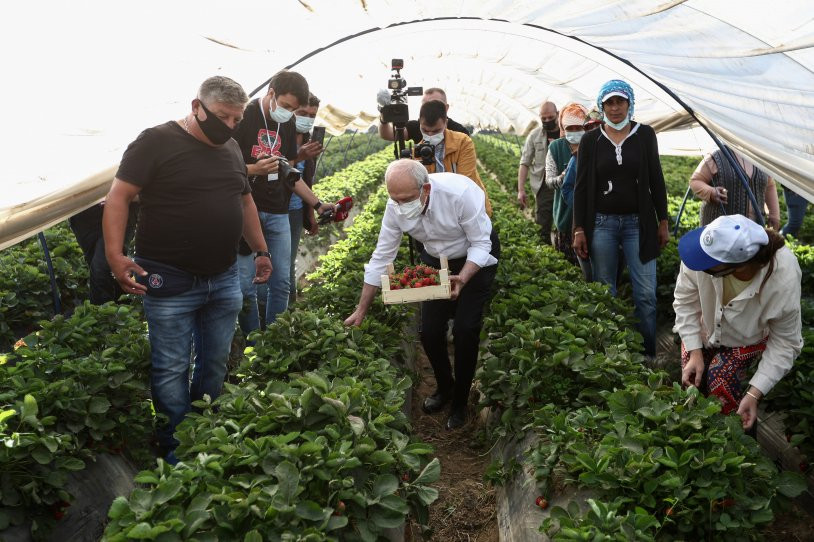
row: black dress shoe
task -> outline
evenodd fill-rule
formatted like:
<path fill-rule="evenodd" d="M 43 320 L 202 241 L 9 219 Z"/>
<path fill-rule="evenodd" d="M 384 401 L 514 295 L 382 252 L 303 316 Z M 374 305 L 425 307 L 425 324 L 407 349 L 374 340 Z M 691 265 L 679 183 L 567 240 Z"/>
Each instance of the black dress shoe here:
<path fill-rule="evenodd" d="M 447 421 L 446 428 L 448 430 L 454 430 L 459 428 L 465 425 L 467 420 L 466 408 L 457 409 L 453 411 Z"/>
<path fill-rule="evenodd" d="M 441 411 L 451 398 L 451 396 L 436 392 L 432 396 L 426 397 L 422 405 L 422 408 L 425 413 L 430 414 L 436 413 Z"/>

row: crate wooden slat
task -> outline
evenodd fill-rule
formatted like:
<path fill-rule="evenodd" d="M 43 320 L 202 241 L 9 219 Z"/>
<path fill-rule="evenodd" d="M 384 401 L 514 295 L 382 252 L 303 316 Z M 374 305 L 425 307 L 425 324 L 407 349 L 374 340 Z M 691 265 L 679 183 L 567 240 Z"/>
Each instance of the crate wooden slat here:
<path fill-rule="evenodd" d="M 438 274 L 439 285 L 395 290 L 390 289 L 390 275 L 396 272 L 392 263 L 388 264 L 387 271 L 388 275 L 381 275 L 382 289 L 382 299 L 385 304 L 401 304 L 418 302 L 439 299 L 449 299 L 451 295 L 451 287 L 449 277 L 448 261 L 447 256 L 440 256 L 441 268 Z"/>

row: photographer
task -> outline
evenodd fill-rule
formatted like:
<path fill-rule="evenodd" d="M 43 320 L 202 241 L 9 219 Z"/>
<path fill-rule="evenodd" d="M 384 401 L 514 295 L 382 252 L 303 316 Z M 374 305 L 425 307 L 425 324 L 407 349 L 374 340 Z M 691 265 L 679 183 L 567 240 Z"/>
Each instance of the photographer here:
<path fill-rule="evenodd" d="M 445 92 L 439 88 L 429 88 L 424 91 L 422 99 L 422 106 L 428 102 L 433 101 L 439 101 L 443 103 L 445 107 L 445 114 L 448 110 L 449 106 Z M 414 144 L 418 144 L 422 138 L 419 121 L 411 120 L 406 123 L 404 131 L 404 137 L 405 141 L 412 140 Z M 389 141 L 395 141 L 395 135 L 393 126 L 389 123 L 381 122 L 379 126 L 379 134 L 382 139 Z M 448 117 L 447 129 L 455 132 L 459 132 L 468 136 L 471 134 L 464 126 Z M 380 108 L 390 103 L 391 97 L 389 93 L 385 90 L 381 90 L 377 96 L 377 100 Z"/>
<path fill-rule="evenodd" d="M 422 160 L 429 173 L 451 172 L 466 176 L 476 183 L 484 191 L 486 211 L 491 218 L 492 208 L 488 195 L 477 171 L 477 158 L 473 142 L 468 135 L 458 132 L 451 131 L 448 127 L 448 121 L 445 104 L 441 101 L 433 100 L 423 104 L 420 110 L 419 119 L 419 127 L 422 138 L 413 150 L 413 158 Z"/>
<path fill-rule="evenodd" d="M 290 293 L 291 237 L 289 218 L 289 203 L 292 192 L 302 198 L 304 204 L 320 213 L 331 210 L 334 206 L 319 201 L 291 164 L 314 158 L 323 150 L 319 143 L 306 143 L 297 149 L 295 110 L 309 102 L 309 87 L 304 77 L 298 73 L 284 70 L 272 76 L 266 96 L 249 102 L 241 123 L 234 137 L 240 147 L 246 166 L 254 200 L 258 210 L 261 224 L 273 267 L 272 275 L 267 283 L 268 289 L 265 314 L 265 325 L 272 323 L 278 314 L 287 309 Z M 257 295 L 255 285 L 251 284 L 248 270 L 253 269 L 251 254 L 243 247 L 239 260 L 241 275 L 241 284 L 244 294 L 244 307 L 239 317 L 240 326 L 244 333 L 259 329 L 260 325 L 256 299 Z"/>

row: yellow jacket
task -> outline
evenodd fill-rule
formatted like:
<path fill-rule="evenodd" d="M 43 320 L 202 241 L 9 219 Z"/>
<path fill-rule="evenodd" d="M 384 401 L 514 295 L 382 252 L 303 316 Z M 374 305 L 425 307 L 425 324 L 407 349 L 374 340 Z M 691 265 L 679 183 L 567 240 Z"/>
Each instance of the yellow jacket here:
<path fill-rule="evenodd" d="M 443 162 L 445 171 L 460 174 L 470 178 L 474 182 L 484 191 L 486 212 L 488 216 L 492 217 L 492 207 L 485 187 L 477 171 L 477 159 L 474 144 L 469 136 L 461 132 L 456 132 L 445 128 L 444 137 L 445 153 Z M 436 168 L 435 164 L 426 166 L 429 173 L 434 173 Z"/>

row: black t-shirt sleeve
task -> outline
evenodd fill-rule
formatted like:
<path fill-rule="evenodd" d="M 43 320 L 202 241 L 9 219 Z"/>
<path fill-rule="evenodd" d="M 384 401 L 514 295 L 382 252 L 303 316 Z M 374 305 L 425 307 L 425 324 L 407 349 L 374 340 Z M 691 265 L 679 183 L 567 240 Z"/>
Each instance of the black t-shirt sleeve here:
<path fill-rule="evenodd" d="M 457 132 L 463 133 L 469 136 L 471 136 L 470 132 L 461 124 L 457 122 L 450 118 L 448 118 L 447 129 Z"/>
<path fill-rule="evenodd" d="M 406 128 L 408 135 L 408 139 L 411 139 L 416 146 L 422 139 L 419 122 L 415 120 L 411 120 L 406 123 Z"/>
<path fill-rule="evenodd" d="M 116 175 L 118 179 L 143 188 L 155 176 L 156 166 L 156 153 L 158 141 L 153 128 L 142 131 L 134 141 L 130 143 L 124 153 Z"/>

